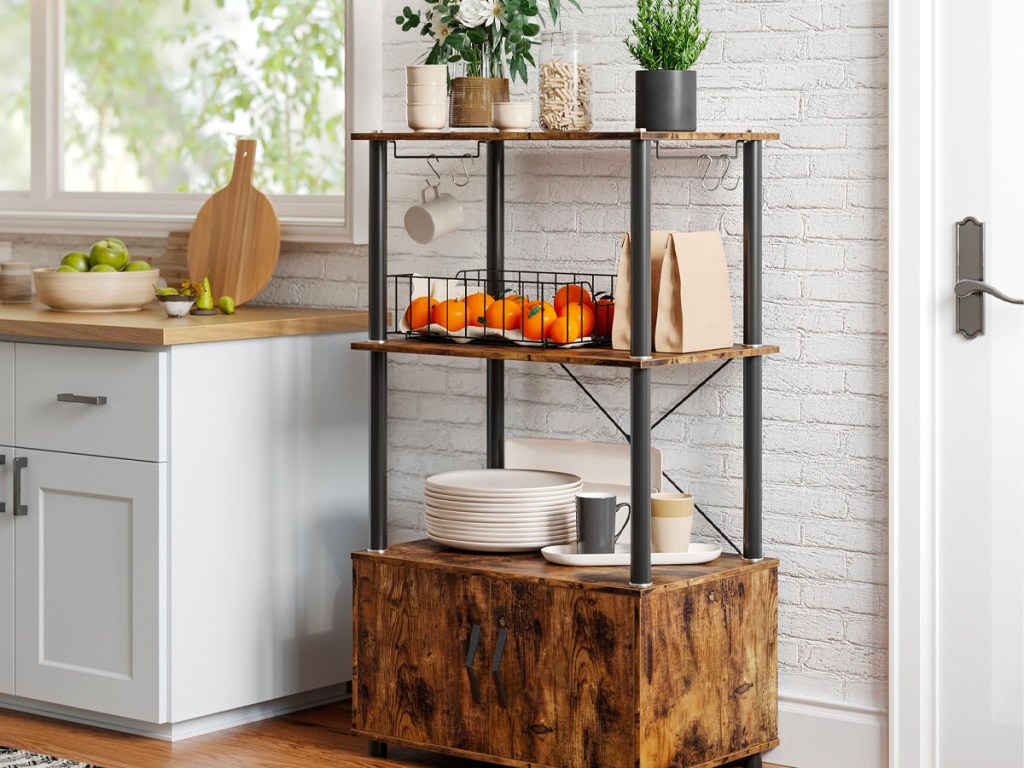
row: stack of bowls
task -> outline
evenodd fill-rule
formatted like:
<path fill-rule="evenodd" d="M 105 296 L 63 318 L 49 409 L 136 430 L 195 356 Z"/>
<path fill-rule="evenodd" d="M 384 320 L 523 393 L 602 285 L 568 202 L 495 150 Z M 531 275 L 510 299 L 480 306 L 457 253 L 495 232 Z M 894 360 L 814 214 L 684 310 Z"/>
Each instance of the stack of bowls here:
<path fill-rule="evenodd" d="M 481 469 L 456 471 L 433 476 L 425 480 L 425 519 L 429 537 L 435 541 L 459 549 L 496 552 L 534 551 L 549 545 L 575 541 L 575 497 L 582 489 L 582 480 L 573 474 L 536 470 Z"/>
<path fill-rule="evenodd" d="M 448 110 L 447 103 L 447 65 L 414 65 L 407 67 L 407 119 L 410 129 L 417 132 L 442 130 L 446 123 Z"/>

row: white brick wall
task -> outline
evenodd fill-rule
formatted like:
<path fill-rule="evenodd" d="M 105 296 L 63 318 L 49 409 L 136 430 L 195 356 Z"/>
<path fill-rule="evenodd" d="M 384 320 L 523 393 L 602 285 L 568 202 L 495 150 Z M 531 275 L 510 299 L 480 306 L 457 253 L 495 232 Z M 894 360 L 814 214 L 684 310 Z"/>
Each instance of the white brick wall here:
<path fill-rule="evenodd" d="M 765 551 L 780 558 L 780 693 L 878 707 L 886 704 L 886 307 L 887 21 L 885 0 L 704 0 L 704 20 L 714 37 L 699 65 L 700 128 L 779 130 L 783 140 L 765 146 L 765 340 L 781 344 L 783 352 L 765 362 Z M 628 154 L 624 146 L 535 148 L 507 148 L 507 260 L 510 266 L 614 271 L 618 235 L 628 227 Z M 408 357 L 391 363 L 391 517 L 393 538 L 407 538 L 419 532 L 422 478 L 431 473 L 484 463 L 483 363 Z M 671 474 L 707 507 L 731 536 L 741 535 L 741 374 L 734 364 L 653 434 Z M 392 163 L 390 181 L 390 270 L 439 274 L 484 265 L 484 166 L 477 161 L 470 186 L 455 191 L 466 209 L 466 227 L 430 246 L 416 246 L 400 227 L 405 208 L 416 199 L 427 166 L 423 162 Z M 506 411 L 509 435 L 616 440 L 618 435 L 568 379 L 555 368 L 509 364 Z M 740 191 L 704 193 L 691 164 L 654 162 L 653 223 L 658 228 L 719 228 L 725 236 L 739 318 L 742 215 Z M 628 0 L 583 0 L 586 13 L 568 12 L 563 26 L 593 32 L 597 67 L 594 110 L 597 128 L 627 128 L 631 124 L 633 67 L 621 42 L 633 4 Z M 357 307 L 366 306 L 364 249 L 304 247 L 288 250 L 263 300 Z M 404 67 L 425 50 L 418 36 L 403 33 L 389 21 L 409 0 L 385 0 L 386 127 L 404 125 Z M 626 376 L 620 372 L 578 368 L 577 373 L 625 427 L 628 423 Z M 709 371 L 702 365 L 691 369 L 654 372 L 655 408 L 670 404 Z M 18 253 L 48 262 L 65 241 L 19 239 Z"/>

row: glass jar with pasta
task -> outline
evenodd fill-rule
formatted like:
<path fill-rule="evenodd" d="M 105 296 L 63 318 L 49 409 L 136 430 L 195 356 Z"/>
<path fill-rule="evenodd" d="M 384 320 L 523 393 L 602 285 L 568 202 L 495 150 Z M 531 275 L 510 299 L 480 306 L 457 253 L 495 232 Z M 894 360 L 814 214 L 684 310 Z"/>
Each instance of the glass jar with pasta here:
<path fill-rule="evenodd" d="M 539 120 L 542 130 L 572 132 L 589 131 L 592 126 L 593 67 L 590 57 L 590 35 L 585 33 L 556 31 L 548 31 L 543 34 L 539 65 L 539 79 L 540 97 Z"/>

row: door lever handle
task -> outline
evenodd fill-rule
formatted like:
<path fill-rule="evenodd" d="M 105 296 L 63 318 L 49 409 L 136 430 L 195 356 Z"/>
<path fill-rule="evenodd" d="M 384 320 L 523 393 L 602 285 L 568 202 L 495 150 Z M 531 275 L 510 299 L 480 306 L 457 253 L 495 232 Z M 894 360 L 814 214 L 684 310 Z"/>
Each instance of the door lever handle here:
<path fill-rule="evenodd" d="M 1024 305 L 1024 299 L 1015 299 L 1008 296 L 993 286 L 981 280 L 961 279 L 955 284 L 954 289 L 955 295 L 959 298 L 964 298 L 971 295 L 981 293 L 988 294 L 998 299 L 1011 304 Z"/>

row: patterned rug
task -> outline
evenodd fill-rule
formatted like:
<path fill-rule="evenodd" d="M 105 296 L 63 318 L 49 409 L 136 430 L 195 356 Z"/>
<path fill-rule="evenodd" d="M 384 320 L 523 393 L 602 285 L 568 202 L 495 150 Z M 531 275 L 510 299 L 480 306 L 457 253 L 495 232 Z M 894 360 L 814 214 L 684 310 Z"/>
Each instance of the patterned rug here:
<path fill-rule="evenodd" d="M 30 768 L 36 766 L 45 766 L 49 768 L 98 768 L 84 763 L 29 752 L 6 747 L 0 747 L 0 768 Z"/>

